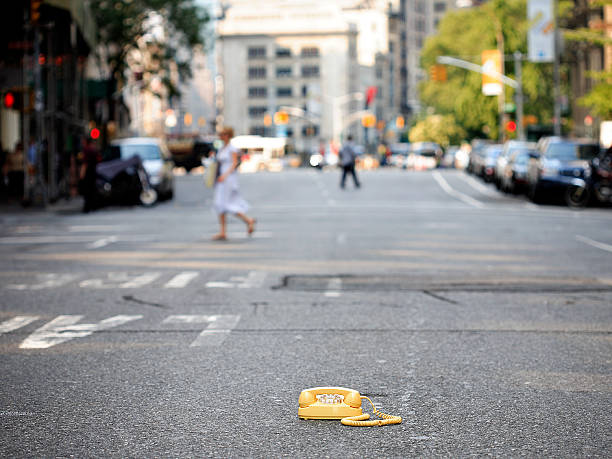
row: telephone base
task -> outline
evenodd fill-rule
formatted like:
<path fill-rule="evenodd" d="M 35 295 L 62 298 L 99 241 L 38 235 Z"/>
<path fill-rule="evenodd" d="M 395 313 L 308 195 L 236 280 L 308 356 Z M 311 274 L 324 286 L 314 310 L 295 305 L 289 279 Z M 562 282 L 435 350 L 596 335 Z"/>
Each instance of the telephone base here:
<path fill-rule="evenodd" d="M 300 407 L 298 410 L 298 417 L 305 419 L 342 419 L 347 417 L 358 416 L 362 414 L 362 408 L 354 408 L 346 406 L 339 406 L 331 407 L 328 405 L 318 406 L 316 404 L 305 407 Z"/>

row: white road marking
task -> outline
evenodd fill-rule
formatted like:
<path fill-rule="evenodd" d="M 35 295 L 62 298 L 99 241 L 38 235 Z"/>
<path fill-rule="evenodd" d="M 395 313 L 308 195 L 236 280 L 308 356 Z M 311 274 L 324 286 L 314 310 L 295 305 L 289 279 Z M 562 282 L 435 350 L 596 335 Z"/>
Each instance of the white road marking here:
<path fill-rule="evenodd" d="M 342 283 L 342 279 L 338 277 L 334 277 L 329 280 L 327 286 L 324 296 L 329 297 L 340 297 L 341 295 Z"/>
<path fill-rule="evenodd" d="M 263 284 L 268 273 L 261 271 L 250 271 L 246 277 L 240 276 L 232 276 L 229 281 L 210 281 L 205 284 L 206 288 L 260 288 Z"/>
<path fill-rule="evenodd" d="M 432 176 L 445 192 L 451 196 L 456 198 L 462 201 L 467 204 L 477 208 L 484 208 L 485 206 L 483 203 L 452 188 L 448 183 L 437 170 L 432 173 Z"/>
<path fill-rule="evenodd" d="M 89 244 L 88 245 L 87 247 L 91 249 L 95 249 L 99 248 L 104 247 L 112 243 L 117 242 L 118 239 L 117 236 L 111 236 L 109 237 L 100 239 Z"/>
<path fill-rule="evenodd" d="M 59 287 L 64 285 L 77 279 L 77 276 L 70 274 L 62 274 L 50 273 L 48 274 L 38 274 L 36 278 L 38 282 L 31 284 L 9 284 L 4 287 L 15 290 L 39 290 L 49 288 Z"/>
<path fill-rule="evenodd" d="M 231 282 L 210 281 L 206 283 L 205 287 L 208 288 L 235 288 L 235 283 Z"/>
<path fill-rule="evenodd" d="M 197 323 L 207 323 L 208 325 L 190 345 L 190 347 L 209 346 L 218 346 L 224 341 L 232 330 L 236 326 L 240 319 L 240 315 L 170 315 L 162 323 L 174 324 L 179 323 L 186 323 L 190 324 Z"/>
<path fill-rule="evenodd" d="M 21 328 L 38 319 L 40 316 L 17 316 L 1 323 L 0 324 L 0 334 L 7 333 L 14 330 Z"/>
<path fill-rule="evenodd" d="M 124 272 L 109 272 L 107 275 L 107 280 L 98 278 L 87 279 L 80 282 L 79 286 L 83 288 L 137 288 L 145 286 L 157 279 L 162 274 L 158 272 L 151 272 L 133 276 Z"/>
<path fill-rule="evenodd" d="M 182 288 L 189 284 L 192 280 L 199 276 L 199 272 L 195 271 L 186 271 L 180 273 L 175 276 L 169 281 L 164 285 L 164 288 Z"/>
<path fill-rule="evenodd" d="M 491 189 L 482 183 L 476 180 L 471 176 L 470 176 L 463 173 L 458 175 L 460 179 L 464 181 L 473 188 L 482 193 L 491 196 L 495 196 L 496 198 L 500 194 Z"/>
<path fill-rule="evenodd" d="M 61 315 L 38 329 L 24 340 L 19 347 L 23 349 L 45 349 L 72 339 L 86 337 L 97 331 L 119 326 L 131 321 L 141 319 L 143 315 L 119 315 L 103 320 L 97 324 L 77 324 L 82 319 L 83 315 Z"/>
<path fill-rule="evenodd" d="M 582 236 L 580 235 L 576 235 L 576 239 L 581 242 L 585 243 L 592 246 L 605 251 L 612 252 L 612 245 L 607 244 L 596 241 L 587 237 Z"/>

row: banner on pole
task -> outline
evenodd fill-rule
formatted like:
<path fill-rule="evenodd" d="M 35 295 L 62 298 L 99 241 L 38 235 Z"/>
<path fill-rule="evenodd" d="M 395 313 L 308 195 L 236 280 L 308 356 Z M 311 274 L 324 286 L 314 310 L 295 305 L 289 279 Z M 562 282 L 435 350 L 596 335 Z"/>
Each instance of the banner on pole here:
<path fill-rule="evenodd" d="M 528 56 L 530 61 L 539 63 L 550 62 L 554 62 L 555 42 L 555 30 L 554 9 L 553 0 L 529 0 L 527 7 L 528 22 L 530 26 L 528 33 Z"/>
<path fill-rule="evenodd" d="M 500 76 L 502 69 L 501 52 L 495 49 L 493 50 L 484 50 L 482 53 L 482 65 L 483 69 L 482 80 L 482 90 L 483 94 L 488 96 L 501 95 L 503 88 Z"/>

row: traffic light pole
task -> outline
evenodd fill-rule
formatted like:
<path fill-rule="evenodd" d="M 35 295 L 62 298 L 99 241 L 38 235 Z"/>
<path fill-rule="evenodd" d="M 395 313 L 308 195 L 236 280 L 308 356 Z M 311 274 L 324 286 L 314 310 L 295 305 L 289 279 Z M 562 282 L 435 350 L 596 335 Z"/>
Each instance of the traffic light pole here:
<path fill-rule="evenodd" d="M 519 62 L 516 76 L 517 80 L 515 80 L 497 72 L 485 70 L 483 66 L 449 56 L 439 56 L 436 61 L 441 64 L 449 65 L 462 68 L 482 74 L 486 74 L 499 79 L 504 84 L 511 87 L 516 90 L 517 104 L 517 123 L 519 131 L 517 133 L 520 140 L 525 140 L 525 135 L 523 127 L 523 101 L 524 97 L 522 89 L 522 68 L 521 64 L 522 58 L 522 54 L 516 52 L 514 56 L 515 62 Z"/>

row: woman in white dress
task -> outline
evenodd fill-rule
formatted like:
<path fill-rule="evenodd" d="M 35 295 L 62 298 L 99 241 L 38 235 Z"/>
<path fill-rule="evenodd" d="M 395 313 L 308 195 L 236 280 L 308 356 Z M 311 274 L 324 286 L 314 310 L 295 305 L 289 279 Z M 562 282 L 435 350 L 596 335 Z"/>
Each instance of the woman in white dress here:
<path fill-rule="evenodd" d="M 220 231 L 213 238 L 213 240 L 227 240 L 226 225 L 226 213 L 232 213 L 246 223 L 248 235 L 252 235 L 254 231 L 256 220 L 245 215 L 250 205 L 242 198 L 240 193 L 237 172 L 239 150 L 229 143 L 234 134 L 232 127 L 224 127 L 221 131 L 219 135 L 224 144 L 222 148 L 217 152 L 216 156 L 219 168 L 219 174 L 214 187 L 214 198 L 213 205 L 219 219 L 220 227 Z"/>

